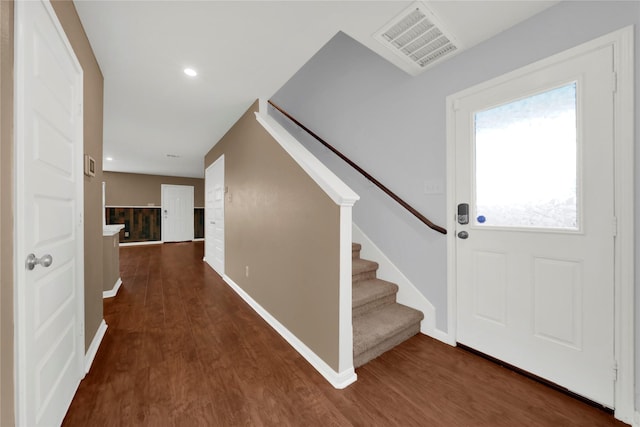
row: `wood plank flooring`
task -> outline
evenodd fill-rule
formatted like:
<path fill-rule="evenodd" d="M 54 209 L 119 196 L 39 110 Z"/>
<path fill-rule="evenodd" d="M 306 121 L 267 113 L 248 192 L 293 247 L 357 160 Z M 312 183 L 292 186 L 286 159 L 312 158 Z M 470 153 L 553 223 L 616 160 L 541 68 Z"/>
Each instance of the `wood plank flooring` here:
<path fill-rule="evenodd" d="M 123 285 L 115 298 L 105 300 L 104 311 L 108 329 L 90 372 L 82 382 L 63 424 L 67 426 L 520 426 L 625 426 L 610 415 L 472 354 L 419 335 L 357 370 L 358 381 L 344 390 L 335 390 L 299 355 L 225 284 L 219 276 L 203 262 L 203 242 L 120 248 Z"/>

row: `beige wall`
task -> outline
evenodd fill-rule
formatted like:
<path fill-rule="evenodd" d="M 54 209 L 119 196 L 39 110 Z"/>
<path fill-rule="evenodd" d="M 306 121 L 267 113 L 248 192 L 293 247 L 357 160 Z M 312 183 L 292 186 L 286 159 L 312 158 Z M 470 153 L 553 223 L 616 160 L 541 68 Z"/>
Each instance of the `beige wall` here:
<path fill-rule="evenodd" d="M 72 1 L 64 0 L 51 2 L 83 69 L 84 127 L 84 153 L 92 156 L 96 161 L 96 177 L 84 177 L 84 211 L 85 225 L 84 229 L 85 257 L 84 261 L 85 271 L 85 348 L 88 348 L 103 318 L 102 284 L 103 280 L 102 235 L 102 190 L 103 104 L 103 76 L 83 28 Z"/>
<path fill-rule="evenodd" d="M 339 269 L 339 208 L 280 147 L 255 119 L 257 101 L 211 150 L 205 157 L 205 166 L 209 166 L 224 153 L 225 159 L 225 185 L 228 189 L 225 205 L 225 273 L 255 300 L 330 366 L 338 371 Z M 244 274 L 248 265 L 249 275 Z"/>
<path fill-rule="evenodd" d="M 102 302 L 102 232 L 101 200 L 103 78 L 72 2 L 68 1 L 54 1 L 53 7 L 84 70 L 84 150 L 97 160 L 96 178 L 85 178 L 85 231 L 85 343 L 88 347 L 103 317 Z M 14 424 L 13 343 L 13 225 L 13 189 L 12 185 L 13 149 L 13 1 L 1 0 L 0 5 L 0 90 L 1 94 L 0 111 L 0 274 L 0 390 L 0 426 L 10 426 Z"/>
<path fill-rule="evenodd" d="M 194 207 L 204 207 L 204 179 L 140 174 L 113 172 L 104 171 L 103 176 L 103 180 L 106 184 L 106 206 L 161 206 L 161 184 L 180 185 L 194 186 Z"/>
<path fill-rule="evenodd" d="M 13 346 L 13 219 L 12 213 L 13 199 L 12 183 L 13 130 L 13 2 L 0 1 L 0 397 L 0 426 L 9 426 L 14 424 Z"/>

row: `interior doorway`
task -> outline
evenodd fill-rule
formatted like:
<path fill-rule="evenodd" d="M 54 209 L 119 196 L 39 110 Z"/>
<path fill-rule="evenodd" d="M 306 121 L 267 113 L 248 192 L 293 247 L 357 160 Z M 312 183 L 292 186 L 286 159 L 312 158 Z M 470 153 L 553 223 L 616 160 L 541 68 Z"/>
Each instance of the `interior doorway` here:
<path fill-rule="evenodd" d="M 15 217 L 15 275 L 16 398 L 16 425 L 42 426 L 60 425 L 84 374 L 84 259 L 83 102 L 83 70 L 49 1 L 28 2 L 15 2 L 15 95 L 15 179 L 16 184 Z"/>
<path fill-rule="evenodd" d="M 206 169 L 205 180 L 205 260 L 218 274 L 223 275 L 224 271 L 225 248 L 224 239 L 224 211 L 225 191 L 224 168 L 224 155 L 223 155 Z"/>
<path fill-rule="evenodd" d="M 161 204 L 162 204 L 161 230 L 163 242 L 175 242 L 190 241 L 194 239 L 194 187 L 190 186 L 161 184 L 162 196 Z"/>

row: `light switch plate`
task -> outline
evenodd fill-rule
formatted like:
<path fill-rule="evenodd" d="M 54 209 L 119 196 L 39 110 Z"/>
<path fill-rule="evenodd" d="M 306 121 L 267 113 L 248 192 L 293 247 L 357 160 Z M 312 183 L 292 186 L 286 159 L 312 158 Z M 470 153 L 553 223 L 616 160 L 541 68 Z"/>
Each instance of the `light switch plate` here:
<path fill-rule="evenodd" d="M 433 180 L 428 180 L 424 181 L 424 193 L 427 194 L 443 194 L 444 192 L 444 184 L 442 180 L 435 179 Z"/>

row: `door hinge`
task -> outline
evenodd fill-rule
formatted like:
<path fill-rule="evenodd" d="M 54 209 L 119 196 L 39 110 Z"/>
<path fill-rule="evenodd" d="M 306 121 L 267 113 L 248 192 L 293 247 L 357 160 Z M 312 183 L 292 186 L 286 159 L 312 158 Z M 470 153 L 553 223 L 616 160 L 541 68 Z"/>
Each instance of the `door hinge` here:
<path fill-rule="evenodd" d="M 617 72 L 613 72 L 612 75 L 612 92 L 615 93 L 617 92 Z"/>
<path fill-rule="evenodd" d="M 612 372 L 612 377 L 614 382 L 617 381 L 618 377 L 618 366 L 617 362 L 614 362 Z"/>
<path fill-rule="evenodd" d="M 613 217 L 612 223 L 613 233 L 613 237 L 615 237 L 617 236 L 618 224 L 617 217 Z"/>

